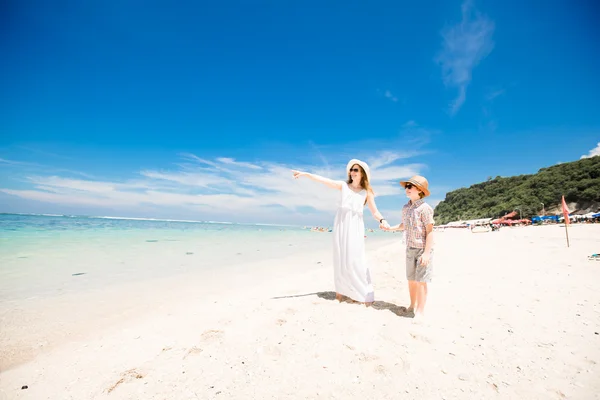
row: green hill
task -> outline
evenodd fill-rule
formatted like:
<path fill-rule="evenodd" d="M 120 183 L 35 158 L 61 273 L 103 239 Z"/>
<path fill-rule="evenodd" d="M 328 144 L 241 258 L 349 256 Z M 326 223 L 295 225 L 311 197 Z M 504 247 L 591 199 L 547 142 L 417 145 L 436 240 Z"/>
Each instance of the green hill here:
<path fill-rule="evenodd" d="M 586 211 L 596 211 L 600 205 L 600 156 L 596 156 L 540 169 L 536 174 L 505 177 L 488 178 L 486 182 L 479 183 L 467 188 L 461 188 L 447 193 L 445 199 L 435 207 L 436 224 L 445 224 L 451 221 L 481 218 L 496 218 L 514 210 L 521 210 L 523 218 L 539 215 L 544 204 L 546 214 L 559 213 L 561 200 L 563 194 L 572 213 L 577 210 Z"/>

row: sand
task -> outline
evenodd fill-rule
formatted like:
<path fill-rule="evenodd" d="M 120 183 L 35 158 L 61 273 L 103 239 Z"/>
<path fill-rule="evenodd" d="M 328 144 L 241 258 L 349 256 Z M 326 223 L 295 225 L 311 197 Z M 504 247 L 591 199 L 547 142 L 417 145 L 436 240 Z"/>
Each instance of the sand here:
<path fill-rule="evenodd" d="M 600 252 L 600 224 L 570 228 L 571 248 L 566 247 L 563 227 L 504 228 L 499 232 L 474 234 L 461 229 L 436 233 L 435 272 L 425 319 L 412 319 L 405 311 L 408 295 L 404 269 L 404 250 L 398 237 L 368 246 L 377 301 L 372 309 L 333 300 L 331 255 L 324 251 L 268 261 L 204 282 L 183 274 L 164 282 L 104 292 L 63 298 L 60 304 L 17 304 L 27 319 L 28 332 L 17 327 L 22 324 L 15 313 L 4 314 L 2 333 L 23 347 L 47 337 L 49 344 L 19 360 L 19 354 L 4 356 L 9 368 L 0 373 L 0 399 L 308 399 L 321 398 L 344 399 L 591 399 L 600 398 L 600 262 L 587 260 L 588 255 Z M 60 315 L 85 315 L 86 306 L 91 317 L 82 318 L 79 330 L 76 322 Z M 124 311 L 118 304 L 129 304 Z"/>

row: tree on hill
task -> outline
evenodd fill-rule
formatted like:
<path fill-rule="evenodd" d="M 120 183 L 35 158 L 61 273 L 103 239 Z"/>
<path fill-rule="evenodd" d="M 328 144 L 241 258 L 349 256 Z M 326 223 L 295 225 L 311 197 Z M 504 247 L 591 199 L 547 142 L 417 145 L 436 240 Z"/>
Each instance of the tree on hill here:
<path fill-rule="evenodd" d="M 564 194 L 566 202 L 574 204 L 576 209 L 594 209 L 600 205 L 600 155 L 568 163 L 564 163 L 541 169 L 535 174 L 509 177 L 496 177 L 481 183 L 475 184 L 468 188 L 461 188 L 447 193 L 446 198 L 435 207 L 436 224 L 443 224 L 458 220 L 482 218 L 496 218 L 518 209 L 524 218 L 539 215 L 544 207 L 548 214 L 560 209 L 561 198 Z"/>

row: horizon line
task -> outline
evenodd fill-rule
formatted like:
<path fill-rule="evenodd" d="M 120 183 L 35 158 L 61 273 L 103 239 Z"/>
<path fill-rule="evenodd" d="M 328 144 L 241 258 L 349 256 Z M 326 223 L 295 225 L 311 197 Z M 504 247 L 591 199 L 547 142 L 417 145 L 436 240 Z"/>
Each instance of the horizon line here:
<path fill-rule="evenodd" d="M 190 220 L 170 219 L 156 218 L 134 217 L 110 216 L 79 215 L 63 214 L 36 213 L 1 212 L 0 215 L 10 215 L 33 216 L 53 217 L 70 218 L 108 219 L 121 220 L 157 221 L 158 222 L 173 222 L 196 223 L 213 224 L 236 225 L 267 226 L 296 227 L 301 227 L 301 225 L 281 224 L 255 223 L 232 222 L 228 221 L 212 221 Z"/>

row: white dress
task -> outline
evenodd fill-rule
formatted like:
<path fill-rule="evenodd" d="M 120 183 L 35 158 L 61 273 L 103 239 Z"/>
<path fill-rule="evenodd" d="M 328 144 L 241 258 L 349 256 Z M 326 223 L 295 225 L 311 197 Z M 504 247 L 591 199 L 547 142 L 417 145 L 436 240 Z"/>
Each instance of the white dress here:
<path fill-rule="evenodd" d="M 336 292 L 359 302 L 374 302 L 374 292 L 369 269 L 366 264 L 364 235 L 365 231 L 363 213 L 367 192 L 363 190 L 357 193 L 350 188 L 347 183 L 342 181 L 341 197 L 334 222 L 333 236 L 334 244 L 334 278 Z"/>

